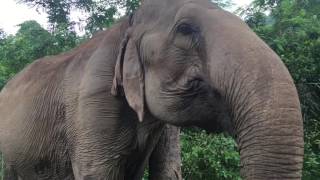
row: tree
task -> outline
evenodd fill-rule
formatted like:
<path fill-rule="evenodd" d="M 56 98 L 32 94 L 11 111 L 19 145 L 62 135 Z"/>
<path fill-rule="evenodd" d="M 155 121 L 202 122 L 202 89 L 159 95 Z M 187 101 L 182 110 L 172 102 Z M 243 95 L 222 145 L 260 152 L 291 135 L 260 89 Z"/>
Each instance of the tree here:
<path fill-rule="evenodd" d="M 4 38 L 5 40 L 6 34 L 3 30 L 4 29 L 0 28 L 0 43 Z"/>
<path fill-rule="evenodd" d="M 78 42 L 76 34 L 71 34 L 62 30 L 56 30 L 54 34 L 49 33 L 48 31 L 43 28 L 35 21 L 27 21 L 19 25 L 20 27 L 16 35 L 14 36 L 10 36 L 0 39 L 0 87 L 3 87 L 7 80 L 18 72 L 22 69 L 28 64 L 35 60 L 48 55 L 52 55 L 57 54 L 61 52 L 66 51 L 76 46 Z"/>
<path fill-rule="evenodd" d="M 232 0 L 212 0 L 210 1 L 218 5 L 219 7 L 226 8 L 232 7 L 234 4 Z"/>
<path fill-rule="evenodd" d="M 78 22 L 71 22 L 70 17 L 71 11 L 76 10 L 86 13 L 89 16 L 84 20 L 86 24 L 85 29 L 88 35 L 91 35 L 96 32 L 104 29 L 111 26 L 115 21 L 118 18 L 122 15 L 132 13 L 138 8 L 140 4 L 140 0 L 108 0 L 104 1 L 98 0 L 20 0 L 18 1 L 26 4 L 32 7 L 36 7 L 44 10 L 48 15 L 48 19 L 51 26 L 51 31 L 53 31 L 57 28 L 66 27 L 71 27 Z M 222 7 L 229 7 L 233 5 L 231 0 L 210 0 Z"/>
<path fill-rule="evenodd" d="M 46 34 L 44 29 L 42 29 L 40 25 L 34 21 L 29 21 L 20 25 L 20 29 L 16 36 L 9 36 L 2 40 L 0 48 L 1 77 L 1 85 L 6 82 L 6 80 L 14 74 L 19 70 L 20 70 L 29 62 L 34 58 L 42 57 L 45 53 L 46 43 L 50 34 L 48 33 Z"/>
<path fill-rule="evenodd" d="M 92 34 L 97 31 L 103 29 L 112 25 L 117 17 L 121 16 L 123 10 L 127 14 L 133 12 L 140 4 L 140 0 L 110 0 L 106 1 L 96 0 L 20 0 L 18 1 L 33 7 L 36 7 L 44 10 L 48 15 L 48 19 L 51 26 L 51 30 L 53 31 L 57 28 L 62 28 L 59 26 L 67 27 L 71 27 L 78 22 L 71 22 L 70 15 L 72 10 L 77 10 L 88 14 L 88 17 L 84 20 L 86 24 L 85 28 L 88 34 Z"/>

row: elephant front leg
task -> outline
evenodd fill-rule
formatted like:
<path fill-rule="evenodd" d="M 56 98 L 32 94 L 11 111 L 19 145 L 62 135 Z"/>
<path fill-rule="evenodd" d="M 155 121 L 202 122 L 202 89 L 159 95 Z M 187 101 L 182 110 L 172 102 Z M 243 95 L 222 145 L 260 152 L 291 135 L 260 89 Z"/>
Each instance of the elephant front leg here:
<path fill-rule="evenodd" d="M 68 136 L 71 146 L 70 152 L 74 176 L 76 180 L 123 180 L 125 175 L 125 167 L 128 157 L 134 147 L 135 129 L 136 119 L 122 117 L 121 115 L 125 115 L 128 117 L 133 117 L 134 113 L 129 109 L 122 108 L 122 103 L 107 94 L 105 91 L 98 92 L 89 90 L 84 90 L 91 93 L 82 95 L 79 99 L 78 112 L 68 115 L 70 124 L 68 130 Z M 67 110 L 67 112 L 74 112 L 74 108 Z M 102 84 L 105 80 L 104 78 L 102 82 L 97 82 L 94 84 Z M 89 82 L 91 83 L 95 82 L 96 78 Z M 93 88 L 93 86 L 87 88 Z"/>
<path fill-rule="evenodd" d="M 72 161 L 72 165 L 74 176 L 76 180 L 124 180 L 125 171 L 126 157 L 122 155 L 123 151 L 120 150 L 116 152 L 119 147 L 115 142 L 109 143 L 111 142 L 100 142 L 93 138 L 89 136 L 86 137 L 81 140 L 85 141 L 89 139 L 93 143 L 82 142 L 77 144 L 74 150 Z"/>
<path fill-rule="evenodd" d="M 76 131 L 71 154 L 73 172 L 76 180 L 123 180 L 125 177 L 125 166 L 127 162 L 128 156 L 131 152 L 134 145 L 133 137 L 135 137 L 133 132 L 134 128 L 126 127 L 132 125 L 128 124 L 117 124 L 117 126 L 113 125 L 114 121 L 121 121 L 117 119 L 116 120 L 105 118 L 103 119 L 95 118 L 90 120 L 90 123 L 84 125 Z"/>
<path fill-rule="evenodd" d="M 88 161 L 73 160 L 72 163 L 73 167 L 73 171 L 75 179 L 76 180 L 123 180 L 124 178 L 124 173 L 123 168 L 119 167 L 120 166 L 107 167 L 103 165 L 97 165 L 96 167 L 88 164 Z"/>
<path fill-rule="evenodd" d="M 180 143 L 180 128 L 167 124 L 164 131 L 150 158 L 149 167 L 150 175 L 149 180 L 182 180 L 181 170 Z"/>

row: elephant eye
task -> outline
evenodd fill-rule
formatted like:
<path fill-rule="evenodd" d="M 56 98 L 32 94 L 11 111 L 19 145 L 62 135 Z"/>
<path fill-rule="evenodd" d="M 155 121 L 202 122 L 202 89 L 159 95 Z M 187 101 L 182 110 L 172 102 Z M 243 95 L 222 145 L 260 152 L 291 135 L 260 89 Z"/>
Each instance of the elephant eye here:
<path fill-rule="evenodd" d="M 178 26 L 176 31 L 181 34 L 187 36 L 189 35 L 192 35 L 199 32 L 199 28 L 197 26 L 187 23 L 183 23 L 179 25 Z"/>

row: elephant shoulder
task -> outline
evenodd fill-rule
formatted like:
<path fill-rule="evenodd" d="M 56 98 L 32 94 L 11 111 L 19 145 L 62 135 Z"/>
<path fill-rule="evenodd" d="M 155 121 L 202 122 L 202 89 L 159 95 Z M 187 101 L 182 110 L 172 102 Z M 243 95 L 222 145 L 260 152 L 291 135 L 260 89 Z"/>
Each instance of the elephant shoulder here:
<path fill-rule="evenodd" d="M 43 88 L 43 86 L 48 84 L 54 82 L 59 79 L 59 77 L 64 68 L 63 67 L 65 63 L 64 59 L 63 58 L 45 57 L 46 58 L 39 59 L 35 61 L 29 65 L 16 75 L 10 80 L 9 81 L 4 88 L 4 90 L 13 90 L 18 88 L 27 87 L 27 86 L 33 89 L 39 88 Z"/>
<path fill-rule="evenodd" d="M 95 51 L 98 46 L 100 40 L 97 38 L 104 34 L 100 33 L 98 36 L 93 38 L 68 52 L 63 53 L 58 55 L 44 57 L 36 60 L 27 66 L 10 80 L 5 87 L 7 89 L 13 89 L 18 88 L 22 86 L 26 86 L 28 83 L 32 84 L 34 90 L 38 86 L 42 87 L 41 88 L 49 83 L 57 82 L 61 82 L 65 73 L 69 66 L 78 67 L 85 66 L 84 62 L 88 61 L 93 52 Z"/>

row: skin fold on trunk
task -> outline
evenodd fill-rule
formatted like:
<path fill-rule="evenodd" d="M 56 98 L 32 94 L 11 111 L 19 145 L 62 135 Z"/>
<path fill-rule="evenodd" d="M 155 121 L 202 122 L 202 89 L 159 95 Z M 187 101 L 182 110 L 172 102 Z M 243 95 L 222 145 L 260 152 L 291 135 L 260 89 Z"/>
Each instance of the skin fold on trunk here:
<path fill-rule="evenodd" d="M 233 21 L 232 18 L 225 18 L 224 23 L 219 23 L 219 19 L 213 19 L 221 26 L 216 26 L 211 29 L 213 31 L 219 31 L 219 37 L 213 37 L 207 42 L 209 44 L 212 59 L 209 63 L 211 81 L 224 98 L 227 105 L 232 127 L 229 131 L 233 134 L 238 144 L 241 158 L 241 173 L 244 178 L 253 180 L 262 179 L 301 179 L 301 172 L 303 161 L 303 129 L 300 105 L 298 95 L 292 79 L 288 71 L 277 55 L 249 29 L 244 29 L 243 26 L 239 25 L 239 21 Z M 230 16 L 231 15 L 221 13 L 212 17 Z M 233 32 L 238 30 L 239 34 Z M 237 27 L 243 28 L 233 29 Z"/>

